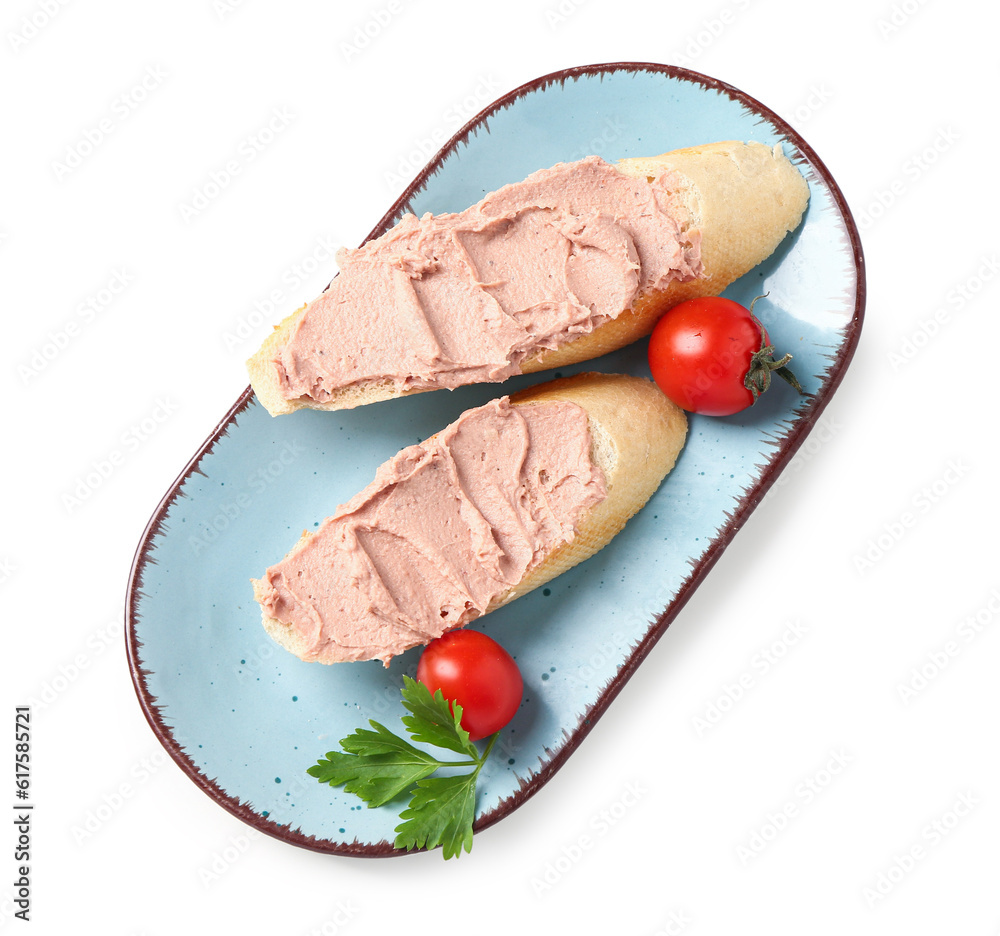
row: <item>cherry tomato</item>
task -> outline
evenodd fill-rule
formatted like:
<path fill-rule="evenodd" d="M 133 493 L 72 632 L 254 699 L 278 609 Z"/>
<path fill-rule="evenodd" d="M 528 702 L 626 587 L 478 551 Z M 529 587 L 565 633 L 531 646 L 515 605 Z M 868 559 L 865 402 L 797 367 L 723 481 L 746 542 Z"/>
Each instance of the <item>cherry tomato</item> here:
<path fill-rule="evenodd" d="M 463 711 L 461 723 L 473 741 L 494 733 L 510 722 L 520 705 L 523 692 L 523 680 L 515 661 L 495 640 L 480 632 L 462 629 L 447 632 L 427 645 L 419 659 L 416 678 L 426 685 L 432 694 L 439 688 L 445 698 L 461 705 Z"/>
<path fill-rule="evenodd" d="M 722 297 L 706 297 L 685 301 L 672 308 L 658 321 L 651 335 L 648 351 L 649 365 L 654 379 L 663 392 L 682 409 L 706 415 L 721 416 L 732 414 L 748 408 L 769 385 L 771 372 L 775 371 L 801 392 L 801 388 L 786 366 L 790 354 L 775 362 L 769 336 L 753 312 L 736 302 Z"/>

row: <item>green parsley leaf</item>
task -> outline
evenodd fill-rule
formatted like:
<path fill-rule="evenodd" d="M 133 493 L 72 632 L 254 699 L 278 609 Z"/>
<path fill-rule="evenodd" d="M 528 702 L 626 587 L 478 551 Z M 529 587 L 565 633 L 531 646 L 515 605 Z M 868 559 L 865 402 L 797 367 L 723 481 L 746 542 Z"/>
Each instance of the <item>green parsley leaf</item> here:
<path fill-rule="evenodd" d="M 432 696 L 425 685 L 403 675 L 402 703 L 409 712 L 402 720 L 413 740 L 456 752 L 466 757 L 460 761 L 443 761 L 415 747 L 374 720 L 368 721 L 374 730 L 359 728 L 340 742 L 343 750 L 329 752 L 306 772 L 314 778 L 357 795 L 371 807 L 384 805 L 404 791 L 409 791 L 412 800 L 399 816 L 403 821 L 396 829 L 395 847 L 405 849 L 442 847 L 444 858 L 459 857 L 462 851 L 471 852 L 477 779 L 500 733 L 493 734 L 482 755 L 461 726 L 462 709 L 458 704 L 450 705 L 439 690 Z M 430 777 L 440 767 L 472 767 L 469 773 L 444 777 Z"/>
<path fill-rule="evenodd" d="M 376 730 L 374 732 L 360 727 L 340 742 L 343 749 L 349 753 L 360 755 L 369 755 L 395 753 L 403 753 L 413 756 L 433 760 L 426 752 L 418 749 L 374 720 L 369 720 L 369 724 Z"/>
<path fill-rule="evenodd" d="M 432 696 L 426 685 L 404 675 L 402 692 L 403 704 L 412 714 L 401 718 L 414 741 L 429 743 L 479 760 L 478 750 L 469 739 L 469 733 L 461 727 L 462 708 L 457 702 L 452 704 L 443 698 L 440 688 Z"/>
<path fill-rule="evenodd" d="M 397 835 L 394 843 L 397 848 L 433 848 L 441 844 L 444 858 L 459 857 L 463 848 L 470 853 L 472 848 L 476 782 L 478 775 L 478 769 L 469 774 L 420 780 L 416 785 L 410 805 L 399 815 L 404 822 L 395 828 Z"/>
<path fill-rule="evenodd" d="M 361 728 L 340 743 L 350 753 L 330 752 L 306 771 L 321 782 L 336 786 L 343 785 L 346 791 L 357 795 L 371 807 L 380 806 L 411 788 L 415 782 L 430 775 L 440 766 L 440 762 L 431 755 L 417 749 L 372 720 L 376 733 Z"/>

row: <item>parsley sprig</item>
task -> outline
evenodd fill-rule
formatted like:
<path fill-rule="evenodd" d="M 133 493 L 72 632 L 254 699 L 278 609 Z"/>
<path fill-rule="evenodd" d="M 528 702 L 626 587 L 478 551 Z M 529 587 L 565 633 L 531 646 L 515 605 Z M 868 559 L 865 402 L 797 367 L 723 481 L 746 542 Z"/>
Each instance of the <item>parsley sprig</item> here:
<path fill-rule="evenodd" d="M 424 684 L 403 675 L 402 702 L 410 714 L 401 718 L 412 740 L 462 754 L 463 760 L 443 761 L 409 743 L 374 720 L 368 720 L 373 730 L 359 728 L 339 743 L 344 750 L 329 752 L 307 771 L 314 779 L 357 795 L 372 808 L 381 806 L 408 791 L 411 802 L 400 814 L 401 824 L 396 827 L 395 847 L 405 849 L 442 847 L 444 859 L 460 856 L 462 849 L 471 853 L 477 778 L 499 734 L 491 736 L 482 754 L 461 726 L 462 707 L 444 699 L 440 689 L 432 695 Z M 472 767 L 470 773 L 431 777 L 441 767 Z"/>

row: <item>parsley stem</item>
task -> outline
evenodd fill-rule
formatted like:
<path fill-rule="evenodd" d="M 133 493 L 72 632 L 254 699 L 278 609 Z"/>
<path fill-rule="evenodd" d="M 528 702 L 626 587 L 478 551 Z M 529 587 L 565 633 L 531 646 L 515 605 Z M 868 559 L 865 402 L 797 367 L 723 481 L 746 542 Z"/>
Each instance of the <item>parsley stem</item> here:
<path fill-rule="evenodd" d="M 499 736 L 500 731 L 496 731 L 491 737 L 481 757 L 480 757 L 476 772 L 478 773 L 485 762 L 488 758 L 493 747 Z"/>

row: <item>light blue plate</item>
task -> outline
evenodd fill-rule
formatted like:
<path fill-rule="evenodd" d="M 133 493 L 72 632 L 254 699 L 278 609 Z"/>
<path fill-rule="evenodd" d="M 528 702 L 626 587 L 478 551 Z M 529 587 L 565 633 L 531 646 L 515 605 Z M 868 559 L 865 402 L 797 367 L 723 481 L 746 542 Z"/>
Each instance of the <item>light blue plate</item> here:
<path fill-rule="evenodd" d="M 776 115 L 735 89 L 683 69 L 630 63 L 573 69 L 526 84 L 488 108 L 443 149 L 372 233 L 382 233 L 406 207 L 417 213 L 460 211 L 490 191 L 540 168 L 594 152 L 610 161 L 724 139 L 781 143 L 809 180 L 812 198 L 803 224 L 768 260 L 725 292 L 743 304 L 768 291 L 755 308 L 778 348 L 794 350 L 794 369 L 810 397 L 799 399 L 782 381 L 746 413 L 723 419 L 693 417 L 688 442 L 674 470 L 651 501 L 604 551 L 551 583 L 477 623 L 514 654 L 525 679 L 525 699 L 480 777 L 476 829 L 496 821 L 525 800 L 563 764 L 650 649 L 797 448 L 838 384 L 859 337 L 864 301 L 863 259 L 856 229 L 837 186 L 811 149 Z M 371 716 L 399 731 L 401 675 L 415 672 L 418 649 L 396 659 L 388 671 L 378 662 L 326 666 L 303 663 L 271 642 L 263 631 L 249 581 L 283 556 L 295 541 L 371 480 L 377 466 L 402 447 L 430 436 L 467 408 L 554 375 L 546 374 L 454 391 L 423 394 L 342 413 L 300 411 L 274 420 L 247 390 L 167 493 L 142 538 L 131 573 L 126 625 L 130 663 L 139 700 L 156 735 L 181 767 L 222 806 L 268 834 L 315 850 L 352 855 L 391 855 L 400 804 L 369 810 L 355 796 L 320 785 L 304 771 Z M 644 342 L 560 373 L 593 370 L 649 376 Z"/>

